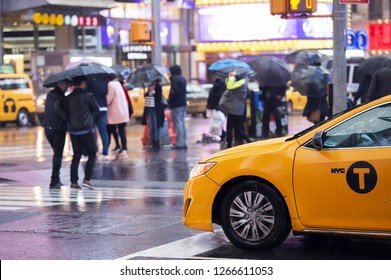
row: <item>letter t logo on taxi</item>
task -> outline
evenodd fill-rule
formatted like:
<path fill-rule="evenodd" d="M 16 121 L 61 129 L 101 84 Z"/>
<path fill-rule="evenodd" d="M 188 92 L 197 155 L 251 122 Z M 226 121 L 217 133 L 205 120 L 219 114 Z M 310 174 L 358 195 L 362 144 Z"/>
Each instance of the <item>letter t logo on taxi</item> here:
<path fill-rule="evenodd" d="M 359 178 L 359 189 L 364 190 L 365 188 L 365 174 L 369 174 L 370 173 L 370 169 L 368 168 L 354 168 L 353 171 L 354 174 L 358 174 Z"/>

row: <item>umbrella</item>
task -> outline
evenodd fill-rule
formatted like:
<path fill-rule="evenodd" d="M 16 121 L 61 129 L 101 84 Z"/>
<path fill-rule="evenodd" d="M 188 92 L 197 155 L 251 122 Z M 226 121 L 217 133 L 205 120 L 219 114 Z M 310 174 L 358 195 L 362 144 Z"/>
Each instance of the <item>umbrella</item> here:
<path fill-rule="evenodd" d="M 69 80 L 70 82 L 71 78 L 68 73 L 67 73 L 65 71 L 61 72 L 52 74 L 44 81 L 43 86 L 47 88 L 55 87 L 56 85 L 59 81 L 68 80 Z"/>
<path fill-rule="evenodd" d="M 241 66 L 235 66 L 231 65 L 233 66 L 228 66 L 221 69 L 215 71 L 215 74 L 219 79 L 224 80 L 227 78 L 229 73 L 233 72 L 237 72 L 238 74 L 242 73 L 248 77 L 252 77 L 256 75 L 256 72 L 249 68 L 245 68 Z"/>
<path fill-rule="evenodd" d="M 314 50 L 299 50 L 291 53 L 286 56 L 285 59 L 288 63 L 296 64 L 300 64 L 311 65 L 318 64 L 327 59 L 328 58 L 327 56 L 322 54 L 318 51 Z"/>
<path fill-rule="evenodd" d="M 372 75 L 375 71 L 385 67 L 391 67 L 391 59 L 385 56 L 375 56 L 377 57 L 372 57 L 365 60 L 360 63 L 359 67 L 359 71 L 360 75 Z"/>
<path fill-rule="evenodd" d="M 82 66 L 81 66 L 63 71 L 56 74 L 50 75 L 47 80 L 44 81 L 43 86 L 48 87 L 54 87 L 58 81 L 64 80 L 66 79 L 70 80 L 75 77 L 84 76 L 88 76 L 109 75 L 116 74 L 116 72 L 111 68 L 104 65 L 92 64 L 94 65 Z"/>
<path fill-rule="evenodd" d="M 111 66 L 111 68 L 115 70 L 121 80 L 127 80 L 130 76 L 132 72 L 133 71 L 129 68 L 120 64 L 116 64 Z"/>
<path fill-rule="evenodd" d="M 69 63 L 65 68 L 65 70 L 66 70 L 78 67 L 79 66 L 85 66 L 93 64 L 100 64 L 100 62 L 94 59 L 87 58 L 83 58 L 79 60 L 74 62 Z"/>
<path fill-rule="evenodd" d="M 242 67 L 248 69 L 250 69 L 250 67 L 246 62 L 234 59 L 221 59 L 223 60 L 219 60 L 211 64 L 208 68 L 208 70 L 215 71 L 220 70 L 224 68 L 229 66 L 238 67 Z"/>
<path fill-rule="evenodd" d="M 311 66 L 305 65 L 307 66 L 296 67 L 291 76 L 291 85 L 298 91 L 303 95 L 310 97 L 319 97 L 325 95 L 327 92 L 327 85 L 331 80 L 331 73 L 325 68 L 321 66 Z"/>
<path fill-rule="evenodd" d="M 256 78 L 258 82 L 261 87 L 272 86 L 278 87 L 285 86 L 290 79 L 291 78 L 290 69 L 289 65 L 284 61 L 278 58 L 271 56 L 261 56 L 249 62 L 252 69 L 257 73 Z"/>
<path fill-rule="evenodd" d="M 138 86 L 142 86 L 142 84 L 146 85 L 155 80 L 159 79 L 161 80 L 163 85 L 165 84 L 169 84 L 169 83 L 165 75 L 168 72 L 166 68 L 162 66 L 154 64 L 146 64 L 136 69 L 132 74 L 129 81 L 131 85 Z"/>

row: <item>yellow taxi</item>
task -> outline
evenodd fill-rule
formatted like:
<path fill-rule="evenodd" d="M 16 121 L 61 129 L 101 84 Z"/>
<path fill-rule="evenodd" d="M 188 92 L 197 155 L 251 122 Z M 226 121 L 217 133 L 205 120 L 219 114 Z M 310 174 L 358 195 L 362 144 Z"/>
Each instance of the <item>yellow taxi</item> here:
<path fill-rule="evenodd" d="M 256 250 L 273 248 L 284 242 L 291 230 L 294 235 L 312 233 L 391 238 L 391 173 L 388 169 L 391 165 L 391 96 L 387 96 L 375 101 L 354 107 L 292 136 L 271 139 L 247 144 L 224 150 L 203 159 L 192 170 L 184 191 L 183 223 L 190 228 L 205 231 L 214 231 L 213 223 L 221 226 L 225 234 L 232 243 L 243 249 Z"/>
<path fill-rule="evenodd" d="M 36 105 L 33 86 L 29 76 L 25 74 L 0 74 L 0 125 L 3 126 L 8 122 L 16 122 L 19 127 L 27 126 L 30 120 L 33 121 L 35 117 Z"/>
<path fill-rule="evenodd" d="M 290 87 L 286 92 L 287 110 L 288 114 L 290 114 L 294 111 L 301 111 L 304 109 L 307 102 L 307 97 L 303 95 L 299 94 L 301 93 L 293 89 L 293 87 Z"/>

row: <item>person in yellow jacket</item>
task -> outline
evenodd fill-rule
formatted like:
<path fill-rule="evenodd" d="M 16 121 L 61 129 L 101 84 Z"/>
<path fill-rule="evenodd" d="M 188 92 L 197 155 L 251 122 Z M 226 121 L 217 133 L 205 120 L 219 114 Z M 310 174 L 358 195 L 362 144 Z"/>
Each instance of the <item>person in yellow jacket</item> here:
<path fill-rule="evenodd" d="M 227 148 L 232 147 L 233 134 L 232 132 L 234 129 L 234 133 L 236 142 L 240 142 L 244 140 L 247 142 L 252 142 L 246 133 L 245 133 L 243 125 L 245 116 L 246 106 L 246 100 L 248 89 L 248 82 L 247 73 L 245 69 L 237 71 L 230 72 L 226 81 L 227 91 L 222 97 L 219 104 L 219 109 L 227 114 L 227 121 L 226 134 Z"/>

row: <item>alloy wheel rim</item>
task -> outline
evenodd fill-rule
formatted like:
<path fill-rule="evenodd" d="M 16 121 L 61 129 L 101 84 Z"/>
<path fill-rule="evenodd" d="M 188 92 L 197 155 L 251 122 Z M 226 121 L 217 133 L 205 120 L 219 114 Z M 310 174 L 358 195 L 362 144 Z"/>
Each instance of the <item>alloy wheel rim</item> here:
<path fill-rule="evenodd" d="M 231 205 L 229 213 L 231 227 L 238 236 L 248 241 L 258 241 L 268 236 L 273 228 L 275 221 L 275 212 L 272 204 L 265 196 L 260 193 L 252 191 L 248 191 L 241 194 L 234 199 Z"/>

